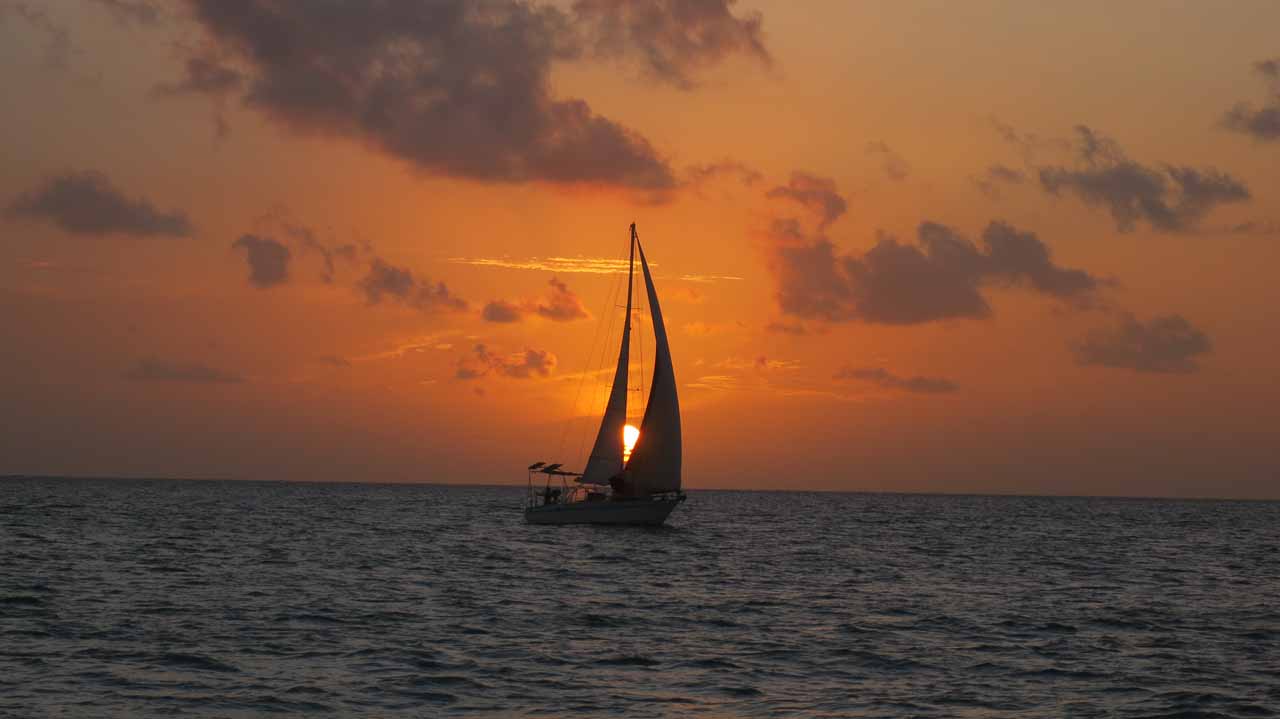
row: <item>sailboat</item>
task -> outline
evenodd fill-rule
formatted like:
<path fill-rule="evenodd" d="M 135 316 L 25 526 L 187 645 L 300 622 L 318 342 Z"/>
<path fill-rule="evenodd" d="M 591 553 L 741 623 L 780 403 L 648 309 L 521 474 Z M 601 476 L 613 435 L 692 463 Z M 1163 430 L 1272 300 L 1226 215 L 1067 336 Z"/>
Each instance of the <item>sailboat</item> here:
<path fill-rule="evenodd" d="M 681 490 L 682 439 L 679 405 L 668 340 L 653 279 L 633 222 L 630 231 L 626 312 L 615 375 L 594 444 L 582 473 L 563 470 L 563 463 L 536 462 L 528 467 L 528 497 L 524 515 L 527 522 L 535 524 L 606 524 L 661 525 L 686 496 Z M 630 348 L 636 256 L 638 252 L 655 338 L 655 356 L 649 395 L 637 436 L 627 437 L 636 430 L 626 424 L 629 383 Z M 547 477 L 542 489 L 534 485 L 535 474 Z M 559 479 L 560 487 L 552 487 L 553 478 Z"/>

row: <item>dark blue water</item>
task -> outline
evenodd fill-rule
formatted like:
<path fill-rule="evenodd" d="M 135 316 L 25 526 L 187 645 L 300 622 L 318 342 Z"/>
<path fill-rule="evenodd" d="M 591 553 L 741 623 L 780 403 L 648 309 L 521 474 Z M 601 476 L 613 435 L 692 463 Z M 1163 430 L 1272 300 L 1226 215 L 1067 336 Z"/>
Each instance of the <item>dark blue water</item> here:
<path fill-rule="evenodd" d="M 0 482 L 0 716 L 252 716 L 273 712 L 370 716 L 885 717 L 1261 717 L 1280 710 L 1280 503 L 727 492 L 693 492 L 666 528 L 531 527 L 521 523 L 521 490 L 498 488 L 135 481 L 12 480 Z"/>

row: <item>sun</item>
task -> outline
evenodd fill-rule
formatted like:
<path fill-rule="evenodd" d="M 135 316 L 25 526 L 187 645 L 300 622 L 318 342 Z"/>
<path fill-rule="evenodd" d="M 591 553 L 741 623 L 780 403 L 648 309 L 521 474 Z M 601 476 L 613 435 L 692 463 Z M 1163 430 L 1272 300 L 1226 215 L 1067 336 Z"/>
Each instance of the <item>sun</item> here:
<path fill-rule="evenodd" d="M 623 427 L 623 440 L 624 444 L 623 463 L 627 462 L 640 435 L 640 430 L 636 427 L 628 424 Z"/>

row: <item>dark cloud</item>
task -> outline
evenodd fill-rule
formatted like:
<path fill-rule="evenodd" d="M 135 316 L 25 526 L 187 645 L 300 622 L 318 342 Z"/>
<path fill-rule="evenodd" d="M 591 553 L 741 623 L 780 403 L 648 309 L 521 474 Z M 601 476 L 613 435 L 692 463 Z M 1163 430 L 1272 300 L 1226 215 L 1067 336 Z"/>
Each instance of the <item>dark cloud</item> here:
<path fill-rule="evenodd" d="M 1117 326 L 1092 330 L 1083 339 L 1073 343 L 1072 348 L 1078 363 L 1082 365 L 1094 365 L 1153 373 L 1190 373 L 1199 369 L 1196 358 L 1212 351 L 1210 337 L 1183 317 L 1175 314 L 1155 317 L 1145 322 L 1126 315 Z"/>
<path fill-rule="evenodd" d="M 866 144 L 865 151 L 868 155 L 878 157 L 883 171 L 890 180 L 902 181 L 910 174 L 910 166 L 899 154 L 882 141 L 873 141 Z"/>
<path fill-rule="evenodd" d="M 121 234 L 139 236 L 189 236 L 193 230 L 187 216 L 180 211 L 162 212 L 146 199 L 127 197 L 99 172 L 87 171 L 70 173 L 50 178 L 37 188 L 16 198 L 5 211 L 8 217 L 49 220 L 70 233 L 88 235 Z"/>
<path fill-rule="evenodd" d="M 1168 165 L 1157 168 L 1145 166 L 1129 159 L 1117 143 L 1085 126 L 1078 126 L 1078 163 L 1076 167 L 1046 166 L 1038 168 L 1040 184 L 1045 191 L 1054 195 L 1069 191 L 1087 204 L 1107 208 L 1121 232 L 1132 231 L 1140 220 L 1161 231 L 1178 232 L 1192 229 L 1217 205 L 1248 200 L 1251 194 L 1243 183 L 1216 169 Z"/>
<path fill-rule="evenodd" d="M 694 76 L 697 72 L 720 62 L 730 55 L 739 53 L 751 56 L 768 66 L 772 61 L 762 38 L 762 17 L 758 12 L 740 19 L 729 11 L 735 0 L 577 0 L 573 7 L 574 16 L 585 31 L 595 57 L 613 58 L 630 56 L 640 60 L 646 76 L 685 90 L 696 88 Z"/>
<path fill-rule="evenodd" d="M 484 344 L 476 344 L 472 353 L 460 360 L 455 375 L 459 380 L 472 380 L 491 374 L 520 379 L 549 377 L 557 365 L 557 357 L 549 351 L 529 348 L 513 354 L 502 355 L 491 352 Z"/>
<path fill-rule="evenodd" d="M 334 367 L 347 368 L 351 367 L 351 362 L 344 358 L 333 355 L 325 355 L 318 358 L 320 362 Z"/>
<path fill-rule="evenodd" d="M 552 289 L 546 299 L 536 302 L 533 307 L 533 311 L 543 318 L 557 322 L 564 322 L 590 318 L 590 316 L 580 298 L 568 288 L 566 284 L 553 277 L 549 282 Z"/>
<path fill-rule="evenodd" d="M 250 271 L 249 282 L 259 288 L 267 288 L 284 283 L 288 278 L 288 268 L 292 253 L 288 247 L 271 238 L 245 234 L 233 243 L 231 247 L 245 250 Z"/>
<path fill-rule="evenodd" d="M 844 197 L 838 193 L 835 180 L 797 171 L 792 173 L 787 185 L 773 188 L 767 193 L 767 197 L 790 199 L 815 212 L 820 218 L 820 227 L 824 228 L 844 214 L 847 210 L 847 203 Z"/>
<path fill-rule="evenodd" d="M 1257 140 L 1264 141 L 1280 140 L 1280 57 L 1254 63 L 1254 70 L 1270 84 L 1268 96 L 1261 106 L 1256 106 L 1251 103 L 1243 102 L 1237 104 L 1227 111 L 1222 118 L 1222 125 L 1228 129 L 1250 136 Z"/>
<path fill-rule="evenodd" d="M 834 380 L 857 380 L 869 382 L 881 387 L 915 393 L 936 394 L 955 392 L 958 388 L 956 384 L 947 379 L 918 376 L 910 377 L 902 377 L 884 368 L 858 368 L 846 367 L 835 373 Z"/>
<path fill-rule="evenodd" d="M 1016 169 L 1000 164 L 991 164 L 981 176 L 971 177 L 971 180 L 980 191 L 992 198 L 999 197 L 1001 185 L 1023 184 L 1028 177 L 1024 171 Z"/>
<path fill-rule="evenodd" d="M 992 128 L 1000 139 L 1015 148 L 1024 161 L 1029 163 L 1039 154 L 1046 152 L 1056 152 L 1070 149 L 1071 145 L 1069 141 L 1058 138 L 1045 138 L 1033 133 L 1020 131 L 1015 127 L 996 118 L 992 117 L 989 121 Z"/>
<path fill-rule="evenodd" d="M 162 15 L 158 7 L 145 0 L 93 0 L 108 10 L 117 21 L 124 23 L 137 23 L 143 25 L 155 25 L 161 19 Z"/>
<path fill-rule="evenodd" d="M 511 303 L 501 300 L 496 300 L 490 302 L 485 305 L 482 311 L 482 318 L 486 321 L 498 323 L 512 323 L 521 321 L 523 318 L 523 313 L 520 307 Z"/>
<path fill-rule="evenodd" d="M 591 317 L 581 299 L 563 282 L 552 276 L 549 282 L 551 289 L 547 297 L 534 300 L 528 300 L 518 304 L 500 300 L 490 301 L 482 310 L 482 318 L 487 321 L 499 323 L 508 323 L 520 321 L 527 314 L 533 314 L 555 322 L 567 322 Z"/>
<path fill-rule="evenodd" d="M 304 252 L 315 252 L 322 257 L 324 268 L 320 278 L 327 284 L 332 284 L 335 279 L 337 262 L 342 261 L 348 264 L 356 264 L 361 254 L 371 254 L 374 248 L 368 243 L 357 244 L 351 243 L 334 246 L 327 245 L 318 239 L 315 232 L 309 227 L 284 220 L 282 227 L 285 233 L 298 243 Z"/>
<path fill-rule="evenodd" d="M 147 381 L 215 384 L 222 383 L 239 383 L 244 380 L 239 374 L 218 369 L 194 362 L 170 361 L 152 357 L 142 359 L 123 375 L 128 379 L 136 381 Z"/>
<path fill-rule="evenodd" d="M 226 137 L 230 131 L 230 126 L 226 118 L 226 105 L 229 98 L 243 87 L 245 79 L 241 72 L 224 64 L 216 57 L 205 55 L 196 55 L 187 59 L 184 64 L 184 75 L 178 82 L 157 84 L 151 93 L 156 97 L 169 98 L 191 95 L 203 95 L 212 98 L 214 102 L 214 110 L 213 117 L 216 136 L 220 139 Z"/>
<path fill-rule="evenodd" d="M 75 50 L 70 38 L 70 34 L 66 25 L 51 15 L 46 4 L 16 0 L 7 2 L 0 2 L 0 21 L 6 20 L 11 12 L 24 21 L 34 30 L 45 37 L 45 62 L 49 67 L 61 70 L 67 68 L 71 56 Z"/>
<path fill-rule="evenodd" d="M 462 311 L 468 307 L 466 301 L 452 294 L 443 282 L 433 282 L 414 276 L 408 269 L 394 266 L 379 258 L 374 258 L 365 277 L 359 281 L 358 288 L 365 296 L 370 305 L 381 303 L 384 299 L 425 311 L 442 310 Z"/>
<path fill-rule="evenodd" d="M 726 159 L 719 162 L 689 166 L 686 170 L 687 183 L 694 186 L 725 176 L 737 178 L 744 186 L 749 187 L 760 181 L 763 176 L 759 171 L 740 162 Z"/>
<path fill-rule="evenodd" d="M 221 96 L 238 90 L 244 85 L 244 77 L 238 70 L 223 64 L 215 58 L 206 56 L 194 56 L 187 59 L 184 64 L 184 76 L 176 83 L 162 83 L 156 86 L 155 91 L 158 95 L 167 96 L 190 94 L 203 94 Z"/>
<path fill-rule="evenodd" d="M 1280 140 L 1280 98 L 1260 107 L 1256 107 L 1249 103 L 1240 103 L 1228 110 L 1223 119 L 1223 125 L 1228 129 L 1248 135 L 1258 140 L 1267 141 Z"/>
<path fill-rule="evenodd" d="M 189 0 L 213 50 L 245 76 L 244 104 L 292 130 L 348 137 L 366 143 L 425 171 L 484 181 L 584 183 L 663 191 L 676 185 L 671 167 L 640 134 L 593 112 L 584 100 L 552 97 L 551 71 L 554 61 L 577 58 L 581 51 L 571 17 L 554 7 L 507 0 L 476 3 L 463 0 L 437 0 L 429 2 L 329 0 L 320 11 L 308 2 Z"/>
<path fill-rule="evenodd" d="M 854 321 L 901 325 L 956 318 L 984 318 L 992 312 L 981 290 L 989 285 L 1020 286 L 1049 297 L 1079 305 L 1089 304 L 1101 281 L 1083 270 L 1060 267 L 1053 262 L 1050 251 L 1034 233 L 1020 230 L 1004 222 L 992 221 L 983 232 L 981 249 L 949 227 L 926 221 L 919 226 L 916 245 L 905 244 L 882 232 L 876 245 L 861 255 L 841 255 L 826 237 L 807 238 L 797 233 L 794 225 L 784 220 L 775 226 L 775 243 L 771 265 L 777 287 L 777 300 L 782 311 L 789 316 L 833 322 Z"/>

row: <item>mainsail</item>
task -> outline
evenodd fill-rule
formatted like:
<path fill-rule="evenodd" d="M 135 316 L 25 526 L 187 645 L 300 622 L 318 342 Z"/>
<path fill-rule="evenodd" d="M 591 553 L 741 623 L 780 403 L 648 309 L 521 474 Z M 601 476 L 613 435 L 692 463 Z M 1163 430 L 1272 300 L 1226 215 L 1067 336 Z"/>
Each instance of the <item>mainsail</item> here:
<path fill-rule="evenodd" d="M 608 401 L 595 443 L 580 481 L 585 484 L 609 485 L 609 480 L 622 471 L 624 448 L 623 430 L 626 423 L 628 384 L 629 349 L 632 307 L 632 280 L 636 241 L 633 224 L 628 282 L 626 312 L 617 367 Z"/>
<path fill-rule="evenodd" d="M 655 335 L 656 355 L 649 396 L 638 439 L 626 467 L 628 478 L 628 493 L 638 495 L 679 491 L 681 484 L 682 440 L 678 399 L 667 336 L 656 292 L 642 246 L 632 225 L 633 246 L 639 247 L 640 258 Z"/>

